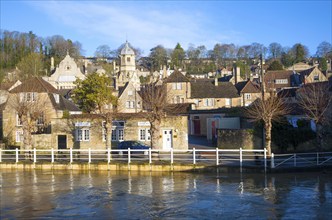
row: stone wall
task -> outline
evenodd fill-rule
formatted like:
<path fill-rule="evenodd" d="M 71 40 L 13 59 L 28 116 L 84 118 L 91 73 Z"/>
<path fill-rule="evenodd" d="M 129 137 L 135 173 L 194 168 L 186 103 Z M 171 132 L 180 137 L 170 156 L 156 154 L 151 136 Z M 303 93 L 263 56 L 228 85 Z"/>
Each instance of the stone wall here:
<path fill-rule="evenodd" d="M 218 135 L 217 140 L 217 144 L 218 148 L 223 149 L 236 149 L 240 148 L 245 149 L 262 149 L 262 140 L 261 138 L 254 135 L 254 130 L 252 129 L 246 129 L 234 130 L 230 129 L 226 130 L 222 129 L 217 129 L 217 133 Z"/>

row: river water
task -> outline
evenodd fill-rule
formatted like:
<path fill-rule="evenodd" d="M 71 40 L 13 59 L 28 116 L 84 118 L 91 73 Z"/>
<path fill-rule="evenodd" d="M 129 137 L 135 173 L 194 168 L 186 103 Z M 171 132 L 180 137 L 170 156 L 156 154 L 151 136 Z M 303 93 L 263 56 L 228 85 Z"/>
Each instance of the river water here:
<path fill-rule="evenodd" d="M 332 172 L 310 173 L 266 174 L 253 174 L 181 173 L 160 173 L 108 172 L 44 171 L 0 171 L 0 219 L 139 219 L 332 219 Z"/>

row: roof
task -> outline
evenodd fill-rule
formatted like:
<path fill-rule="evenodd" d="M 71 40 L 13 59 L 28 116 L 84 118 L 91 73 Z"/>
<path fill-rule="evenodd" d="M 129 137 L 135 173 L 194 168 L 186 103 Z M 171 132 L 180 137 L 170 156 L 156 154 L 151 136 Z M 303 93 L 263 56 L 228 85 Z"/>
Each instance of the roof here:
<path fill-rule="evenodd" d="M 175 82 L 189 82 L 189 79 L 180 72 L 181 71 L 175 70 L 170 76 L 165 79 L 164 78 L 164 82 L 168 83 Z"/>
<path fill-rule="evenodd" d="M 21 82 L 23 83 L 19 85 L 11 90 L 10 93 L 30 92 L 45 93 L 59 93 L 57 89 L 56 89 L 49 83 L 44 80 L 40 77 L 33 77 Z"/>
<path fill-rule="evenodd" d="M 314 67 L 304 70 L 298 71 L 298 72 L 302 77 L 305 76 L 309 76 L 313 71 L 316 67 Z"/>
<path fill-rule="evenodd" d="M 124 86 L 118 88 L 119 90 L 118 97 L 120 97 L 126 88 L 128 86 L 129 82 L 126 82 Z"/>
<path fill-rule="evenodd" d="M 258 84 L 249 80 L 247 81 L 245 81 L 237 83 L 235 86 L 237 89 L 239 93 L 259 93 L 261 92 L 260 87 Z"/>
<path fill-rule="evenodd" d="M 135 55 L 135 54 L 134 50 L 130 47 L 128 42 L 127 40 L 123 48 L 122 49 L 120 54 L 123 55 Z"/>
<path fill-rule="evenodd" d="M 10 88 L 11 87 L 16 83 L 14 82 L 4 82 L 0 84 L 0 90 L 7 90 L 7 92 Z"/>
<path fill-rule="evenodd" d="M 216 87 L 212 81 L 202 80 L 196 80 L 195 82 L 191 82 L 191 98 L 234 98 L 239 97 L 237 90 L 233 84 L 229 82 L 219 82 L 217 87 Z"/>
<path fill-rule="evenodd" d="M 59 95 L 59 103 L 56 103 L 55 99 L 53 94 L 49 94 L 49 97 L 53 106 L 56 110 L 60 110 L 65 111 L 63 110 L 74 111 L 81 111 L 74 103 L 64 98 L 63 96 Z"/>
<path fill-rule="evenodd" d="M 285 89 L 281 89 L 278 93 L 278 97 L 286 98 L 295 97 L 296 97 L 296 92 L 298 88 L 283 88 Z"/>

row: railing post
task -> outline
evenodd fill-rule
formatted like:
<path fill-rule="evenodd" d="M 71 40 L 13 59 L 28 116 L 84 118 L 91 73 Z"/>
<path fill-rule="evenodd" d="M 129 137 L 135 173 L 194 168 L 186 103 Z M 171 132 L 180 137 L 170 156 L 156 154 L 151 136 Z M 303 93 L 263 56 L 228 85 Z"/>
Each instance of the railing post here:
<path fill-rule="evenodd" d="M 149 164 L 153 163 L 152 162 L 152 157 L 151 146 L 149 149 Z"/>
<path fill-rule="evenodd" d="M 242 169 L 242 148 L 239 149 L 240 157 L 240 166 Z"/>
<path fill-rule="evenodd" d="M 173 152 L 173 148 L 171 148 L 170 152 L 171 150 L 171 163 L 172 165 L 174 160 L 173 156 L 174 158 Z"/>
<path fill-rule="evenodd" d="M 70 163 L 74 162 L 73 161 L 73 155 L 72 148 L 70 148 Z"/>
<path fill-rule="evenodd" d="M 317 167 L 319 164 L 319 153 L 317 151 L 317 161 L 316 159 L 317 163 Z M 1 163 L 1 158 L 0 161 Z M 1 154 L 0 153 L 0 155 L 1 155 Z"/>
<path fill-rule="evenodd" d="M 51 162 L 54 163 L 54 148 L 51 148 Z"/>
<path fill-rule="evenodd" d="M 267 150 L 268 149 L 264 148 L 264 169 L 266 173 L 267 163 Z"/>
<path fill-rule="evenodd" d="M 193 149 L 193 163 L 195 166 L 196 162 L 196 152 L 194 147 Z"/>
<path fill-rule="evenodd" d="M 219 152 L 217 147 L 216 149 L 216 164 L 218 167 L 219 163 Z"/>
<path fill-rule="evenodd" d="M 111 158 L 110 154 L 111 156 L 110 152 L 110 148 L 107 148 L 107 160 L 109 164 L 110 162 Z"/>
<path fill-rule="evenodd" d="M 19 148 L 16 148 L 16 162 L 17 164 L 19 160 L 18 149 Z"/>
<path fill-rule="evenodd" d="M 294 154 L 294 166 L 296 167 L 297 166 L 296 163 L 296 154 Z"/>
<path fill-rule="evenodd" d="M 132 163 L 131 162 L 130 148 L 128 148 L 128 164 Z"/>
<path fill-rule="evenodd" d="M 0 164 L 2 161 L 2 148 L 0 148 Z"/>
<path fill-rule="evenodd" d="M 271 167 L 272 169 L 275 168 L 274 159 L 274 153 L 272 153 L 271 156 Z"/>
<path fill-rule="evenodd" d="M 36 148 L 34 148 L 33 153 L 34 151 L 34 156 L 33 154 L 34 158 L 33 162 L 36 163 L 37 159 L 36 161 Z"/>
<path fill-rule="evenodd" d="M 89 148 L 88 151 L 88 163 L 91 163 L 91 148 Z"/>

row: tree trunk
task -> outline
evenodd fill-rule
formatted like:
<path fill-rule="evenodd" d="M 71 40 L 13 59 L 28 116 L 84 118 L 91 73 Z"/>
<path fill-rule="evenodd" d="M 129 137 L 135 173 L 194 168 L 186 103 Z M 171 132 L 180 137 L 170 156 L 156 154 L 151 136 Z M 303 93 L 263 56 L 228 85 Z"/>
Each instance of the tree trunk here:
<path fill-rule="evenodd" d="M 160 128 L 161 122 L 158 120 L 153 120 L 155 121 L 150 121 L 151 127 L 150 125 L 151 137 L 151 149 L 162 149 L 162 146 L 158 145 L 158 143 L 160 139 Z"/>
<path fill-rule="evenodd" d="M 268 120 L 268 121 L 264 123 L 265 133 L 265 147 L 267 150 L 267 155 L 270 157 L 272 153 L 271 148 L 271 134 L 272 124 L 271 120 Z"/>
<path fill-rule="evenodd" d="M 106 141 L 106 149 L 111 149 L 112 147 L 112 143 L 111 139 L 112 133 L 112 119 L 111 121 L 107 120 L 106 121 L 105 127 Z"/>
<path fill-rule="evenodd" d="M 323 132 L 322 133 L 323 129 L 323 126 L 320 124 L 316 123 L 316 136 L 317 146 L 317 150 L 320 151 L 322 150 L 322 146 Z"/>
<path fill-rule="evenodd" d="M 32 140 L 30 128 L 30 124 L 29 120 L 27 116 L 22 116 L 21 119 L 22 117 L 22 122 L 23 138 L 23 148 L 27 150 L 33 149 L 32 148 Z"/>

